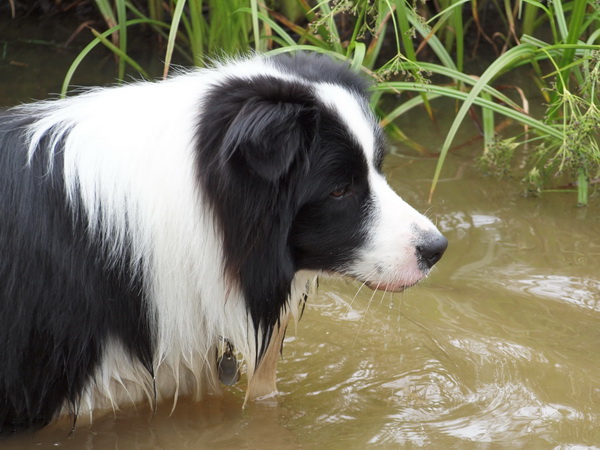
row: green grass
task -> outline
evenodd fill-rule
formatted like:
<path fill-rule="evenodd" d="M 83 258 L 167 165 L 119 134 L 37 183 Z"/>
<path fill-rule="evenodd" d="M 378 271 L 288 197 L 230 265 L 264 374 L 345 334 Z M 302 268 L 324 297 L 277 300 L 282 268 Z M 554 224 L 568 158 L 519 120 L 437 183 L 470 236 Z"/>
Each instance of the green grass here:
<path fill-rule="evenodd" d="M 480 111 L 482 131 L 482 150 L 478 165 L 496 174 L 519 173 L 528 192 L 552 191 L 565 178 L 577 195 L 577 204 L 587 204 L 595 182 L 600 176 L 598 93 L 600 62 L 600 6 L 596 0 L 554 0 L 548 3 L 535 0 L 500 1 L 474 0 L 440 0 L 436 4 L 398 0 L 345 0 L 331 1 L 285 0 L 263 2 L 256 0 L 149 0 L 143 5 L 126 0 L 94 0 L 109 29 L 101 31 L 93 30 L 94 38 L 74 62 L 65 79 L 64 94 L 78 65 L 98 44 L 107 47 L 118 56 L 118 78 L 123 79 L 127 66 L 147 77 L 147 73 L 129 54 L 128 45 L 140 27 L 150 27 L 165 50 L 163 76 L 167 76 L 173 57 L 200 67 L 212 58 L 246 53 L 251 51 L 277 53 L 300 50 L 312 50 L 350 61 L 353 68 L 374 78 L 373 106 L 381 116 L 383 124 L 392 136 L 401 138 L 417 151 L 422 147 L 398 127 L 396 120 L 413 108 L 422 107 L 433 118 L 432 103 L 444 98 L 456 100 L 457 110 L 440 152 L 430 191 L 431 200 L 460 126 L 475 109 Z M 536 117 L 494 86 L 514 71 L 530 71 L 548 105 L 546 114 Z M 485 48 L 497 51 L 496 59 L 481 73 L 464 74 L 469 56 Z M 524 132 L 515 136 L 500 137 L 495 130 L 507 119 L 521 125 Z M 406 93 L 410 98 L 404 104 L 385 110 L 385 96 Z M 512 162 L 517 152 L 525 153 L 525 170 Z M 472 46 L 474 35 L 478 44 Z"/>

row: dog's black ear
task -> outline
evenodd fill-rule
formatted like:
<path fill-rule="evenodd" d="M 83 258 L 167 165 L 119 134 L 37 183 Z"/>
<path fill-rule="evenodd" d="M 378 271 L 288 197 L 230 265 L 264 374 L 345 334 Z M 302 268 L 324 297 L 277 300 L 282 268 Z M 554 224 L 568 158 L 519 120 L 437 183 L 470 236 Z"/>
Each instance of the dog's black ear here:
<path fill-rule="evenodd" d="M 244 160 L 257 175 L 270 181 L 276 181 L 286 174 L 298 154 L 309 145 L 314 133 L 314 122 L 312 108 L 302 103 L 278 101 L 256 97 L 246 101 L 230 124 L 222 142 L 221 157 L 228 160 L 237 155 L 242 156 Z"/>

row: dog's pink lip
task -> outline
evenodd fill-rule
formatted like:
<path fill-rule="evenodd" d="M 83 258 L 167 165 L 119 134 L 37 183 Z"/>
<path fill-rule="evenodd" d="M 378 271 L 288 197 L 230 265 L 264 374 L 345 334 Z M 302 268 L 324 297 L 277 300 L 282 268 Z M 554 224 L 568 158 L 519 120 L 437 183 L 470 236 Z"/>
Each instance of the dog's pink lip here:
<path fill-rule="evenodd" d="M 367 281 L 365 284 L 371 289 L 376 290 L 380 290 L 388 292 L 393 292 L 398 293 L 402 292 L 406 289 L 411 287 L 418 283 L 407 284 L 409 285 L 403 284 L 396 284 L 392 283 L 388 284 L 381 282 Z"/>

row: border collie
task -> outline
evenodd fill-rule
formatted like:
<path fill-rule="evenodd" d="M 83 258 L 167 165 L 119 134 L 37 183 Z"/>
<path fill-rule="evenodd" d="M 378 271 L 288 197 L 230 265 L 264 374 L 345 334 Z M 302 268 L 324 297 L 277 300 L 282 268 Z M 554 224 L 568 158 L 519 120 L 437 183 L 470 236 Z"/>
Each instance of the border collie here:
<path fill-rule="evenodd" d="M 348 276 L 377 290 L 400 291 L 420 281 L 445 252 L 447 241 L 429 220 L 412 208 L 392 191 L 381 172 L 385 139 L 369 106 L 368 83 L 346 65 L 323 56 L 300 53 L 290 56 L 256 56 L 182 74 L 158 83 L 145 82 L 91 91 L 65 99 L 23 105 L 0 113 L 0 430 L 5 433 L 43 426 L 63 414 L 76 415 L 148 400 L 152 403 L 184 395 L 196 398 L 219 389 L 216 350 L 226 342 L 244 357 L 248 382 L 247 401 L 275 392 L 276 364 L 289 320 L 296 317 L 319 274 Z"/>

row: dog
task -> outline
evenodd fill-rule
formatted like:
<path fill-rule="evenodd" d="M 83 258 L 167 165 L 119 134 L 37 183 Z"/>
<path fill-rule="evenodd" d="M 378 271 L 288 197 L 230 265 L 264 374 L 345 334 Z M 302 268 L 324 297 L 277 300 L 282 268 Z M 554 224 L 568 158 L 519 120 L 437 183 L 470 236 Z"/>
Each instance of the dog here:
<path fill-rule="evenodd" d="M 448 242 L 430 221 L 407 204 L 389 187 L 381 171 L 386 139 L 369 106 L 369 82 L 344 63 L 316 53 L 269 56 L 256 55 L 186 72 L 160 82 L 140 82 L 114 87 L 93 89 L 68 98 L 21 105 L 0 113 L 0 429 L 4 433 L 41 427 L 63 415 L 80 415 L 148 400 L 151 404 L 185 395 L 199 400 L 204 393 L 220 391 L 216 351 L 225 343 L 244 358 L 248 382 L 246 401 L 276 392 L 276 367 L 287 324 L 298 316 L 319 275 L 347 276 L 374 289 L 399 292 L 423 279 L 445 251 Z"/>

